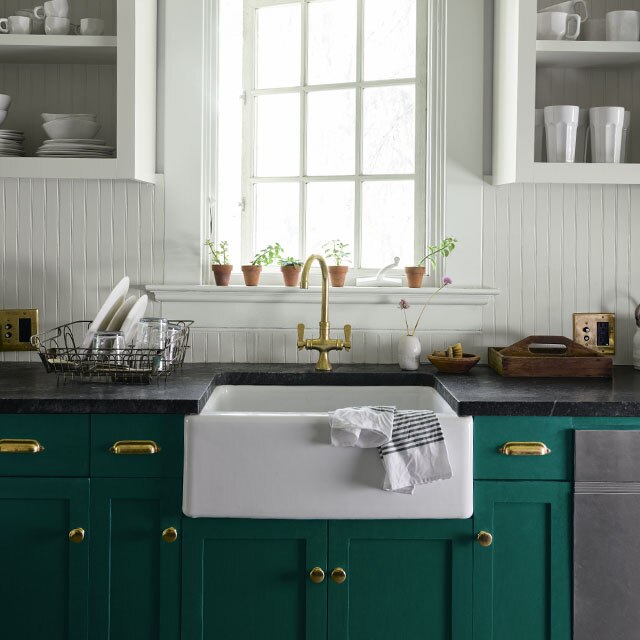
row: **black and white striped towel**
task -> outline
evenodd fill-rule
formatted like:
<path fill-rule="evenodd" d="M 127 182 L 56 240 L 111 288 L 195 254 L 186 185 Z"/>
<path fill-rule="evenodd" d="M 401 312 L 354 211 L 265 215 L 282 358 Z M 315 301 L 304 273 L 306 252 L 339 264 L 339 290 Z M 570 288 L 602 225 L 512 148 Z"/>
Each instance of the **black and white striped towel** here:
<path fill-rule="evenodd" d="M 405 493 L 413 493 L 415 486 L 439 480 L 449 479 L 452 475 L 444 436 L 436 414 L 427 410 L 395 410 L 392 435 L 390 442 L 379 447 L 379 451 L 385 470 L 384 490 Z"/>

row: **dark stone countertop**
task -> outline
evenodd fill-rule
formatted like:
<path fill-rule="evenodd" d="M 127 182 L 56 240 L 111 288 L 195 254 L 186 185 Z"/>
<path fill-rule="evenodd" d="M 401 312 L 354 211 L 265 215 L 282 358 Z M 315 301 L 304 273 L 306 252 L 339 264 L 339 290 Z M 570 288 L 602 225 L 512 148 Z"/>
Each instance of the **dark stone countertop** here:
<path fill-rule="evenodd" d="M 104 383 L 59 382 L 54 374 L 47 374 L 40 364 L 0 363 L 0 413 L 160 413 L 187 414 L 200 412 L 215 386 L 221 384 L 267 384 L 290 385 L 319 384 L 354 385 L 417 385 L 434 386 L 460 415 L 484 416 L 491 415 L 603 417 L 640 417 L 640 372 L 630 367 L 615 367 L 613 379 L 554 379 L 546 378 L 516 379 L 502 378 L 485 366 L 479 366 L 464 376 L 440 374 L 430 365 L 423 365 L 418 372 L 403 372 L 395 365 L 336 365 L 332 373 L 316 373 L 311 365 L 255 364 L 193 364 L 184 366 L 184 370 L 165 381 L 148 385 L 120 385 Z"/>

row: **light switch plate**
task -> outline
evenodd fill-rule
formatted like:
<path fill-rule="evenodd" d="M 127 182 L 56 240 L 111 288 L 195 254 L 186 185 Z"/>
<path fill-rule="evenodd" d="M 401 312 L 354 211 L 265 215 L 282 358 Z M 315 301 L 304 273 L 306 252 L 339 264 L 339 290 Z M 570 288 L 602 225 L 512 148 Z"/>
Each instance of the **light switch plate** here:
<path fill-rule="evenodd" d="M 0 351 L 28 351 L 33 350 L 30 340 L 31 336 L 38 333 L 38 309 L 0 309 Z"/>
<path fill-rule="evenodd" d="M 609 313 L 573 313 L 574 337 L 574 341 L 602 354 L 611 355 L 615 354 L 615 314 Z"/>

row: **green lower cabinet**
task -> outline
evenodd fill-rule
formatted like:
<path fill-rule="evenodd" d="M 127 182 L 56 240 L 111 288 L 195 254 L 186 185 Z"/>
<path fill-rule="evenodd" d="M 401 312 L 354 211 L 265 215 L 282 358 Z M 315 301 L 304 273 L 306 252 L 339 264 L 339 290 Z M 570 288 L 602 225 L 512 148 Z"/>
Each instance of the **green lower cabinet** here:
<path fill-rule="evenodd" d="M 183 519 L 183 640 L 255 640 L 259 639 L 296 640 L 326 640 L 327 582 L 316 584 L 309 579 L 309 572 L 315 567 L 325 568 L 327 557 L 327 524 L 323 521 L 292 521 Z"/>
<path fill-rule="evenodd" d="M 330 640 L 388 640 L 394 638 L 410 640 L 469 640 L 471 636 L 472 595 L 471 572 L 473 545 L 472 520 L 410 521 L 333 521 L 329 523 L 329 635 Z M 346 580 L 341 584 L 335 584 L 330 573 L 338 567 L 346 571 Z"/>
<path fill-rule="evenodd" d="M 89 535 L 83 533 L 89 531 L 89 479 L 0 478 L 0 548 L 2 552 L 0 591 L 0 637 L 33 640 L 86 640 L 88 636 Z M 74 529 L 78 529 L 73 537 L 75 542 L 70 541 L 69 533 Z"/>
<path fill-rule="evenodd" d="M 91 579 L 90 600 L 91 640 L 180 640 L 181 531 L 181 480 L 127 478 L 123 479 L 99 479 L 91 479 Z"/>
<path fill-rule="evenodd" d="M 572 559 L 571 548 L 571 484 L 567 482 L 543 482 L 513 481 L 509 482 L 477 481 L 475 485 L 475 532 L 486 531 L 493 536 L 492 545 L 485 547 L 474 545 L 474 600 L 473 604 L 474 640 L 571 640 Z"/>

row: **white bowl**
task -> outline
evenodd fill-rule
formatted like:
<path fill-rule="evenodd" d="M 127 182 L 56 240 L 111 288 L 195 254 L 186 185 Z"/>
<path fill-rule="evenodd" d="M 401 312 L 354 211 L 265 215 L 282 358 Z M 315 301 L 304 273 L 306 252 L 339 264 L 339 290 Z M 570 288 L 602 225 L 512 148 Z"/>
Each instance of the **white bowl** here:
<path fill-rule="evenodd" d="M 0 126 L 3 124 L 7 116 L 8 112 L 7 110 L 0 110 Z"/>
<path fill-rule="evenodd" d="M 4 94 L 0 94 L 0 110 L 5 110 L 6 112 L 9 108 L 11 104 L 12 99 L 11 96 Z"/>
<path fill-rule="evenodd" d="M 66 118 L 64 119 L 59 119 L 44 123 L 42 126 L 50 139 L 93 139 L 101 128 L 101 124 L 88 120 L 84 120 L 72 118 Z"/>
<path fill-rule="evenodd" d="M 96 121 L 96 116 L 92 114 L 62 114 L 42 113 L 41 116 L 44 122 L 49 122 L 54 120 L 65 119 L 71 118 L 76 119 Z"/>

